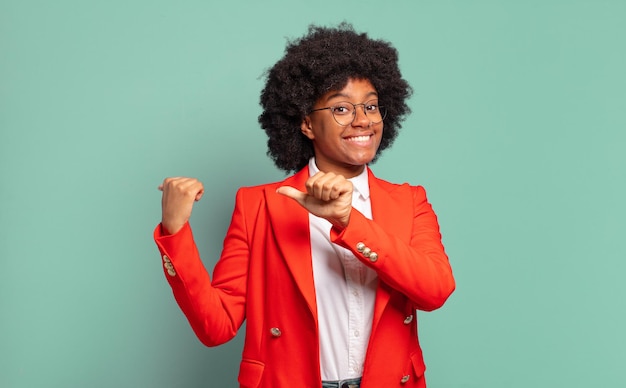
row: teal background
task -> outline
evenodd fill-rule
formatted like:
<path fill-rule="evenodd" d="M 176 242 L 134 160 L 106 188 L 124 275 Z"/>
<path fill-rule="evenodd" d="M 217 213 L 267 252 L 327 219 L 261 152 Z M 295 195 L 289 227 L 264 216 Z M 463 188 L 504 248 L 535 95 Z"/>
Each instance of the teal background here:
<path fill-rule="evenodd" d="M 196 339 L 170 293 L 151 234 L 160 218 L 159 184 L 165 176 L 184 175 L 201 178 L 208 192 L 195 209 L 192 222 L 206 266 L 211 270 L 220 251 L 237 188 L 283 178 L 265 155 L 265 136 L 257 123 L 263 71 L 281 57 L 287 38 L 301 37 L 309 23 L 353 22 L 356 29 L 393 42 L 399 52 L 402 71 L 416 91 L 409 104 L 413 111 L 394 146 L 372 168 L 386 180 L 424 185 L 439 216 L 443 236 L 458 283 L 457 291 L 440 311 L 420 314 L 420 331 L 426 359 L 429 388 L 626 387 L 625 274 L 626 158 L 626 1 L 556 1 L 294 1 L 70 1 L 0 0 L 0 387 L 235 387 L 242 337 L 218 348 L 204 348 Z"/>

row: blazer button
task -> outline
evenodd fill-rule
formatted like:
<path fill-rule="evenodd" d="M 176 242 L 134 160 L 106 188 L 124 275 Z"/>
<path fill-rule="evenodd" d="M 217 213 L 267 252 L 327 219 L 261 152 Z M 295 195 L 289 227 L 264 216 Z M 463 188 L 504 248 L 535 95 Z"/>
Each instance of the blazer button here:
<path fill-rule="evenodd" d="M 362 242 L 360 242 L 356 244 L 356 248 L 358 252 L 363 252 L 363 251 L 366 247 L 366 245 Z"/>
<path fill-rule="evenodd" d="M 370 263 L 371 262 L 376 262 L 378 258 L 378 254 L 375 252 L 371 252 L 369 256 Z"/>
<path fill-rule="evenodd" d="M 413 320 L 413 315 L 410 315 L 406 317 L 404 321 L 404 324 L 410 324 Z"/>
<path fill-rule="evenodd" d="M 367 257 L 371 257 L 370 256 L 372 252 L 370 248 L 366 247 L 367 248 L 364 248 L 362 252 L 363 256 Z"/>
<path fill-rule="evenodd" d="M 405 377 L 404 375 L 400 381 L 403 384 L 409 381 L 410 377 L 409 375 L 405 375 Z"/>
<path fill-rule="evenodd" d="M 271 335 L 275 337 L 280 337 L 282 334 L 280 329 L 276 327 L 274 327 L 270 329 Z"/>
<path fill-rule="evenodd" d="M 176 270 L 175 272 L 174 267 L 171 261 L 167 255 L 163 255 L 162 258 L 162 259 L 164 263 L 164 267 L 166 268 L 167 272 L 170 276 L 175 276 L 176 274 Z"/>

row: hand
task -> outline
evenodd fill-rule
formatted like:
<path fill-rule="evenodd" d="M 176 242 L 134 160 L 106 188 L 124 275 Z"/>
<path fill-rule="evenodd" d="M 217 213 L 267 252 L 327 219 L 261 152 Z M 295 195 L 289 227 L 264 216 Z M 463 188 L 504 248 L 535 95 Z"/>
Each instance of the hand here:
<path fill-rule="evenodd" d="M 200 200 L 204 192 L 203 184 L 196 179 L 183 177 L 172 177 L 165 179 L 158 189 L 163 192 L 162 199 L 162 225 L 166 233 L 174 234 L 178 232 L 190 218 L 194 202 Z"/>
<path fill-rule="evenodd" d="M 277 189 L 277 193 L 284 195 L 295 200 L 308 211 L 316 216 L 326 219 L 334 226 L 343 229 L 348 225 L 352 206 L 352 200 L 353 186 L 351 182 L 341 175 L 330 172 L 328 173 L 319 172 L 309 178 L 305 184 L 307 192 L 302 192 L 292 187 L 286 186 L 282 186 Z"/>

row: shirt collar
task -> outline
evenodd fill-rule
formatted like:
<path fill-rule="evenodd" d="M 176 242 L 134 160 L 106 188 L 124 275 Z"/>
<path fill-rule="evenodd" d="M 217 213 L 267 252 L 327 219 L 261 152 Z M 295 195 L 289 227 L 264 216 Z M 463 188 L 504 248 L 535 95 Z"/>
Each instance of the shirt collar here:
<path fill-rule="evenodd" d="M 369 198 L 370 194 L 368 178 L 368 168 L 366 165 L 362 172 L 358 175 L 352 178 L 347 179 L 352 182 L 355 190 L 363 200 L 367 200 Z M 315 157 L 311 157 L 308 164 L 309 172 L 310 176 L 314 175 L 320 171 L 317 166 L 315 162 Z"/>

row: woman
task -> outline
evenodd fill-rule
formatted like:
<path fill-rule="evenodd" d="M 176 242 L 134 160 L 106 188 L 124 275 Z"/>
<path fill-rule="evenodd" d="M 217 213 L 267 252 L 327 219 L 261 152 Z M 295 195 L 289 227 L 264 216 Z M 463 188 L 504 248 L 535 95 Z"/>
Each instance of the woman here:
<path fill-rule="evenodd" d="M 199 339 L 208 346 L 216 346 L 233 338 L 246 318 L 246 335 L 238 380 L 241 387 L 425 387 L 424 363 L 417 336 L 416 309 L 429 311 L 441 307 L 456 287 L 441 239 L 437 219 L 421 186 L 396 185 L 376 178 L 368 166 L 392 143 L 409 108 L 405 103 L 412 91 L 399 72 L 396 50 L 388 43 L 355 32 L 347 23 L 334 28 L 311 27 L 305 36 L 288 44 L 284 57 L 269 70 L 261 99 L 263 111 L 258 120 L 268 136 L 268 153 L 278 168 L 295 174 L 281 182 L 239 189 L 222 253 L 211 278 L 201 262 L 188 221 L 195 201 L 203 197 L 203 184 L 194 178 L 166 178 L 160 188 L 163 192 L 161 223 L 153 234 L 163 259 L 165 272 L 176 299 Z"/>

